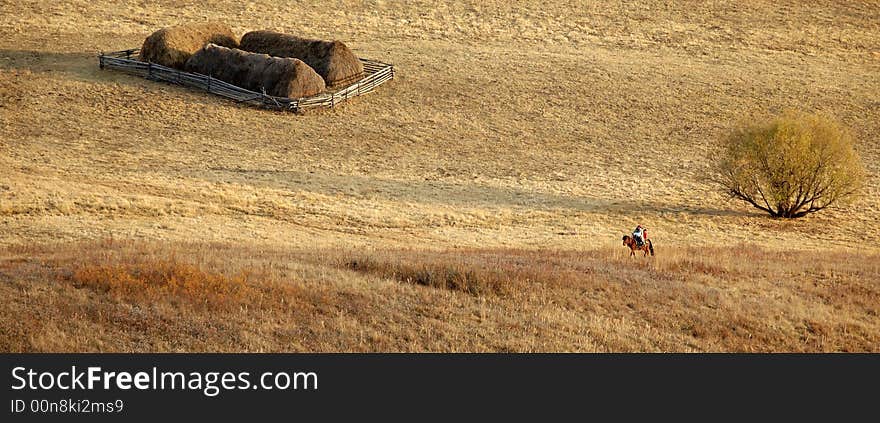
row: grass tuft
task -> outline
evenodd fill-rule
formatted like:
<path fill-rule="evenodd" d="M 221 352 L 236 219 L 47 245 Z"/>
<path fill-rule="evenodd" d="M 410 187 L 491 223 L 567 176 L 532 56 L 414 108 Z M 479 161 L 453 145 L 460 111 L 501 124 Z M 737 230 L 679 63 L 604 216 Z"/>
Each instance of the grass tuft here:
<path fill-rule="evenodd" d="M 349 258 L 344 263 L 344 267 L 357 272 L 434 288 L 459 291 L 477 296 L 481 296 L 489 294 L 502 295 L 509 293 L 511 289 L 518 281 L 497 270 L 444 260 L 438 261 L 423 260 L 412 262 L 396 261 L 388 259 L 374 258 L 361 255 L 354 258 Z"/>

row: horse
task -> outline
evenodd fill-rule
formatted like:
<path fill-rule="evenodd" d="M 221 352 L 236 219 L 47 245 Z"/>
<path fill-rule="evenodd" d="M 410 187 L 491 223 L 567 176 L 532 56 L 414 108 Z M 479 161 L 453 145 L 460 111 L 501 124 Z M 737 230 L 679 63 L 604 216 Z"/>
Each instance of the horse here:
<path fill-rule="evenodd" d="M 654 256 L 654 251 L 652 243 L 650 239 L 646 239 L 642 246 L 639 246 L 634 238 L 626 234 L 623 238 L 623 245 L 631 249 L 631 257 L 635 255 L 635 250 L 644 251 L 645 258 L 650 251 L 650 256 Z"/>

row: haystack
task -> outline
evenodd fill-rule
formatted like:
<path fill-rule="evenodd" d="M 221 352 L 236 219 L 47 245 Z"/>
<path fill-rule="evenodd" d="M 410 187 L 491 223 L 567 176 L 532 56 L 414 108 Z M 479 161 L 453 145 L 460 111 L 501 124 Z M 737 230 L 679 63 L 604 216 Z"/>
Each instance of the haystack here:
<path fill-rule="evenodd" d="M 158 30 L 145 39 L 140 52 L 140 60 L 159 64 L 178 69 L 182 69 L 186 61 L 196 52 L 209 43 L 232 48 L 238 47 L 238 43 L 235 35 L 227 25 L 220 23 L 195 23 L 165 28 Z"/>
<path fill-rule="evenodd" d="M 264 54 L 246 52 L 241 50 L 227 48 L 213 44 L 209 44 L 190 57 L 185 66 L 186 72 L 195 72 L 215 78 L 258 93 L 265 89 L 266 94 L 279 97 L 298 98 L 311 96 L 322 92 L 325 88 L 324 80 L 310 67 L 299 59 L 274 57 Z"/>
<path fill-rule="evenodd" d="M 350 84 L 364 77 L 364 71 L 362 63 L 346 45 L 339 41 L 328 41 L 307 39 L 271 31 L 252 31 L 244 35 L 241 40 L 240 48 L 247 51 L 268 54 L 272 56 L 297 58 L 309 65 L 324 79 L 328 88 L 332 88 Z"/>

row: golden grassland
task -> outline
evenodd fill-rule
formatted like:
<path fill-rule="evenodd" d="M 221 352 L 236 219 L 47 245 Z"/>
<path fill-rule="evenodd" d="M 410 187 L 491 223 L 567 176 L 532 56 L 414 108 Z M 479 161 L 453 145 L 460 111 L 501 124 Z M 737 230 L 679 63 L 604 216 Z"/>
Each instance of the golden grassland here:
<path fill-rule="evenodd" d="M 880 218 L 880 2 L 824 0 L 810 2 L 755 0 L 745 2 L 433 1 L 212 2 L 210 6 L 175 0 L 144 2 L 8 0 L 0 13 L 0 286 L 0 334 L 3 350 L 196 351 L 226 350 L 367 351 L 385 350 L 806 351 L 877 350 L 877 224 Z M 96 53 L 137 47 L 157 27 L 204 19 L 226 21 L 238 32 L 269 29 L 345 41 L 358 55 L 395 64 L 395 80 L 334 110 L 295 115 L 254 109 L 187 89 L 97 69 Z M 868 173 L 868 187 L 859 203 L 794 221 L 774 220 L 724 197 L 709 181 L 722 137 L 737 121 L 791 107 L 830 113 L 852 129 Z M 627 259 L 619 238 L 638 223 L 648 225 L 659 250 L 655 259 Z"/>
<path fill-rule="evenodd" d="M 846 247 L 864 238 L 865 228 L 880 220 L 879 105 L 880 37 L 877 1 L 749 2 L 742 4 L 691 2 L 535 2 L 465 1 L 452 4 L 433 2 L 213 2 L 209 8 L 177 1 L 140 2 L 70 1 L 6 2 L 0 27 L 0 243 L 112 238 L 260 242 L 297 247 L 305 243 L 407 247 L 413 245 L 554 248 L 604 247 L 615 244 L 622 232 L 642 222 L 669 245 L 717 245 L 720 231 L 726 240 L 784 247 L 793 238 L 804 248 Z M 301 116 L 257 110 L 191 90 L 97 69 L 96 52 L 138 47 L 149 32 L 168 24 L 205 19 L 226 20 L 237 32 L 265 28 L 344 40 L 360 55 L 396 64 L 398 78 L 374 93 L 335 110 Z M 770 221 L 744 205 L 727 201 L 704 177 L 711 172 L 719 138 L 739 119 L 788 107 L 830 112 L 852 128 L 871 177 L 864 200 L 856 206 L 793 222 Z"/>
<path fill-rule="evenodd" d="M 442 251 L 343 249 L 297 251 L 236 245 L 145 243 L 107 241 L 94 243 L 21 246 L 0 250 L 0 297 L 5 302 L 0 314 L 0 351 L 757 351 L 877 351 L 880 344 L 880 255 L 859 253 L 774 252 L 742 245 L 729 248 L 659 248 L 656 258 L 630 258 L 625 248 L 585 250 L 459 249 Z"/>

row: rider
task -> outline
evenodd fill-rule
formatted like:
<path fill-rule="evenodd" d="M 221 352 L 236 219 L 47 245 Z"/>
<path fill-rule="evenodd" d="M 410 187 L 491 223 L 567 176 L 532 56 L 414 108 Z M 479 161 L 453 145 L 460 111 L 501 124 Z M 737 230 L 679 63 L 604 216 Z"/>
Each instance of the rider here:
<path fill-rule="evenodd" d="M 642 246 L 647 238 L 646 229 L 639 224 L 633 232 L 633 236 L 638 246 Z"/>

